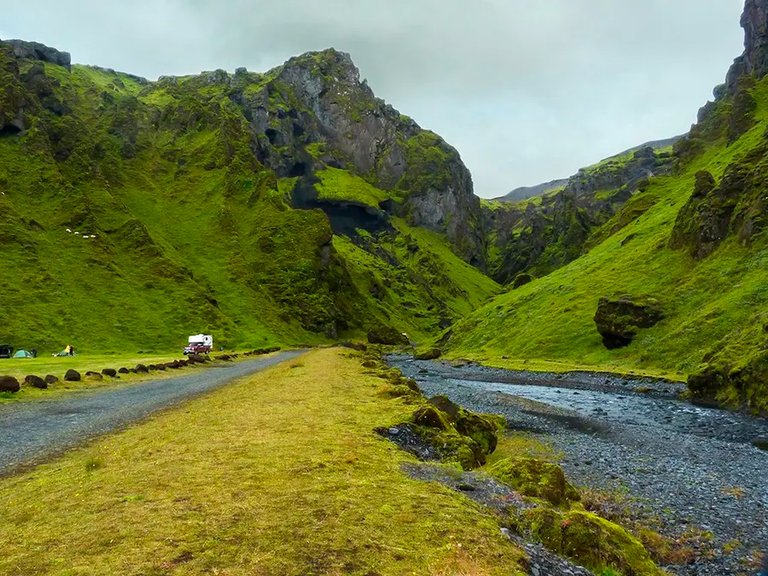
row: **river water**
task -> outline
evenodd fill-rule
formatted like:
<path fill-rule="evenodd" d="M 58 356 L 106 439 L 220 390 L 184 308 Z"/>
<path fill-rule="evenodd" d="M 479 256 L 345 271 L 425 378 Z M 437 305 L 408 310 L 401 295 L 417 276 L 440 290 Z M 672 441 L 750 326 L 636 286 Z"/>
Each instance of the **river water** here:
<path fill-rule="evenodd" d="M 706 556 L 690 566 L 670 566 L 671 573 L 694 576 L 754 574 L 747 562 L 761 550 L 768 550 L 768 454 L 752 444 L 758 438 L 768 438 L 768 421 L 714 408 L 696 406 L 672 397 L 673 385 L 669 397 L 648 396 L 627 388 L 605 389 L 603 376 L 596 376 L 594 386 L 582 375 L 572 381 L 561 376 L 521 374 L 521 383 L 515 383 L 515 373 L 499 373 L 499 381 L 492 381 L 487 370 L 477 367 L 454 368 L 439 362 L 413 361 L 404 357 L 391 357 L 389 362 L 416 380 L 427 396 L 443 394 L 471 410 L 504 415 L 512 429 L 527 431 L 538 436 L 563 454 L 562 465 L 569 477 L 578 485 L 622 491 L 635 500 L 638 510 L 660 520 L 662 531 L 674 537 L 695 530 L 711 531 L 715 537 Z"/>

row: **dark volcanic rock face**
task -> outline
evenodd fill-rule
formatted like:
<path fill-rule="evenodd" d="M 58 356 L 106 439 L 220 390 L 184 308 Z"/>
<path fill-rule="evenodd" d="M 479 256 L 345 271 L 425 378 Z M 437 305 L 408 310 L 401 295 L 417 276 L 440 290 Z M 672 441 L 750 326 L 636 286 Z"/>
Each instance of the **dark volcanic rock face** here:
<path fill-rule="evenodd" d="M 60 51 L 36 42 L 31 42 L 13 39 L 15 40 L 8 40 L 0 41 L 0 45 L 6 45 L 12 47 L 15 57 L 33 60 L 38 60 L 66 67 L 69 70 L 71 66 L 71 57 L 69 53 Z"/>
<path fill-rule="evenodd" d="M 747 0 L 741 19 L 741 25 L 745 31 L 745 50 L 742 56 L 736 59 L 728 74 L 727 84 L 729 88 L 733 89 L 741 75 L 752 75 L 761 78 L 768 74 L 768 0 Z"/>
<path fill-rule="evenodd" d="M 415 122 L 375 96 L 347 54 L 331 49 L 293 58 L 276 70 L 268 73 L 259 91 L 237 89 L 237 76 L 228 80 L 233 86 L 232 99 L 241 107 L 250 124 L 255 154 L 259 161 L 271 168 L 281 177 L 300 177 L 297 207 L 321 208 L 332 218 L 343 224 L 345 208 L 332 201 L 316 202 L 310 189 L 315 185 L 314 174 L 327 166 L 347 169 L 396 197 L 373 218 L 387 220 L 390 214 L 404 217 L 412 224 L 446 234 L 458 255 L 480 268 L 486 268 L 485 243 L 479 199 L 474 194 L 471 176 L 456 150 L 435 134 L 421 129 Z M 380 222 L 374 223 L 377 230 L 388 227 Z"/>
<path fill-rule="evenodd" d="M 331 147 L 347 157 L 361 174 L 374 172 L 381 183 L 390 187 L 397 183 L 405 171 L 402 150 L 398 145 L 398 139 L 412 137 L 421 130 L 416 123 L 400 115 L 395 109 L 376 98 L 366 82 L 361 81 L 359 72 L 348 54 L 331 50 L 322 53 L 310 54 L 290 59 L 283 67 L 276 80 L 290 87 L 297 98 L 313 115 L 314 125 L 302 126 L 312 141 L 325 140 Z"/>
<path fill-rule="evenodd" d="M 594 318 L 597 328 L 603 339 L 604 346 L 609 349 L 615 349 L 628 346 L 636 335 L 639 329 L 653 327 L 665 317 L 660 303 L 653 298 L 643 297 L 623 296 L 617 299 L 601 298 Z"/>

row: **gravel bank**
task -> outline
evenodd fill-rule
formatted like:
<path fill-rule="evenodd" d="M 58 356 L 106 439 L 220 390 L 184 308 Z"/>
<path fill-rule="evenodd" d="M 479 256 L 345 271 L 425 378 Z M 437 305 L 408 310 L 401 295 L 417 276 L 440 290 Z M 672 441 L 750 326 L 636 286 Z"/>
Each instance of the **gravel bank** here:
<path fill-rule="evenodd" d="M 223 386 L 237 379 L 299 356 L 303 351 L 287 351 L 268 358 L 216 365 L 209 368 L 192 370 L 184 376 L 142 383 L 133 386 L 91 393 L 75 394 L 63 400 L 17 403 L 0 406 L 0 475 L 12 473 L 20 468 L 35 464 L 97 436 L 119 429 L 144 418 L 159 410 L 173 406 L 195 396 Z"/>
<path fill-rule="evenodd" d="M 693 527 L 713 532 L 712 553 L 691 565 L 667 567 L 671 573 L 686 576 L 718 576 L 756 573 L 745 564 L 756 551 L 768 548 L 768 454 L 751 444 L 757 438 L 768 437 L 768 422 L 738 414 L 695 406 L 675 399 L 681 388 L 681 384 L 646 379 L 632 380 L 604 375 L 579 373 L 577 377 L 510 372 L 471 365 L 455 368 L 440 362 L 412 361 L 404 357 L 390 357 L 390 363 L 417 380 L 426 395 L 444 394 L 469 409 L 505 415 L 513 428 L 534 432 L 564 454 L 563 468 L 578 485 L 626 491 L 638 499 L 639 513 L 660 518 L 663 533 L 677 537 Z"/>

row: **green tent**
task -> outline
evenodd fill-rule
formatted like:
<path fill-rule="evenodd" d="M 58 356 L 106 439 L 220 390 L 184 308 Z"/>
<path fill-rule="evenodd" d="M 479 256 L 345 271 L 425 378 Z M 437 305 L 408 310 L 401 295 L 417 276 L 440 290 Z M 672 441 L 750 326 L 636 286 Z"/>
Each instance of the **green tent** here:
<path fill-rule="evenodd" d="M 13 358 L 35 358 L 35 354 L 32 352 L 26 350 L 20 349 L 13 356 Z"/>

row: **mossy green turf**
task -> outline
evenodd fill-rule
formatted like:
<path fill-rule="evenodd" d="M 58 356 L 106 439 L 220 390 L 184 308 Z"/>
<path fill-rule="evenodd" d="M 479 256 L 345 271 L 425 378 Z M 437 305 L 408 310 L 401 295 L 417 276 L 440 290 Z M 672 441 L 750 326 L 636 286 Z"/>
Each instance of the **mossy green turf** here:
<path fill-rule="evenodd" d="M 5 543 L 0 559 L 1 574 L 28 576 L 47 574 L 66 575 L 269 575 L 346 574 L 355 575 L 494 576 L 523 574 L 523 553 L 503 535 L 493 514 L 448 488 L 411 479 L 402 470 L 403 465 L 417 460 L 374 432 L 374 428 L 391 426 L 407 418 L 414 406 L 385 396 L 386 381 L 364 372 L 358 353 L 325 349 L 255 375 L 115 435 L 104 438 L 24 474 L 5 479 L 0 488 L 0 535 Z"/>
<path fill-rule="evenodd" d="M 346 200 L 375 208 L 382 202 L 388 199 L 388 195 L 383 191 L 373 186 L 362 178 L 352 175 L 348 171 L 336 168 L 328 167 L 316 174 L 320 181 L 316 186 L 318 193 L 318 199 Z"/>
<path fill-rule="evenodd" d="M 92 67 L 74 65 L 71 71 L 46 63 L 44 76 L 56 98 L 72 110 L 60 117 L 41 108 L 29 112 L 29 130 L 21 136 L 0 136 L 0 244 L 3 248 L 0 269 L 0 342 L 52 353 L 71 342 L 81 351 L 173 351 L 185 343 L 188 333 L 213 332 L 217 346 L 247 348 L 289 343 L 314 343 L 362 335 L 369 326 L 386 321 L 404 326 L 419 336 L 434 335 L 443 310 L 439 299 L 446 295 L 445 316 L 453 321 L 498 289 L 478 271 L 463 265 L 441 236 L 413 232 L 414 241 L 431 259 L 430 268 L 449 270 L 432 295 L 420 259 L 408 257 L 395 265 L 376 259 L 376 239 L 368 252 L 352 247 L 344 238 L 334 238 L 327 218 L 320 210 L 293 210 L 289 196 L 297 179 L 278 179 L 254 158 L 248 122 L 225 88 L 204 75 L 143 83 L 127 75 Z M 320 194 L 373 205 L 388 195 L 346 171 L 330 168 L 320 172 Z M 381 302 L 361 287 L 360 273 L 373 269 L 388 277 L 400 277 L 400 294 Z M 272 76 L 249 74 L 235 76 L 246 92 L 262 90 Z M 291 95 L 281 88 L 270 93 L 270 105 L 277 110 L 291 109 Z M 21 60 L 22 73 L 38 64 Z M 409 227 L 399 222 L 398 229 L 408 234 Z M 0 57 L 6 65 L 10 58 L 4 51 Z M 409 291 L 416 303 L 410 308 Z"/>
<path fill-rule="evenodd" d="M 768 314 L 768 243 L 762 234 L 747 248 L 731 237 L 704 261 L 694 261 L 685 250 L 672 250 L 667 246 L 678 213 L 692 194 L 696 172 L 705 168 L 719 180 L 727 166 L 761 143 L 768 121 L 768 81 L 762 80 L 755 89 L 758 124 L 730 146 L 723 138 L 711 143 L 677 175 L 654 178 L 646 190 L 638 193 L 614 219 L 605 225 L 604 239 L 581 258 L 545 277 L 494 299 L 455 326 L 449 344 L 451 354 L 501 365 L 507 363 L 520 365 L 520 360 L 561 362 L 571 368 L 578 365 L 622 372 L 637 371 L 680 378 L 695 371 L 709 352 L 725 350 L 736 363 L 745 362 L 760 349 L 764 340 L 763 328 Z M 655 296 L 663 303 L 667 318 L 653 329 L 643 330 L 628 348 L 613 351 L 605 350 L 593 320 L 599 297 L 626 294 Z M 623 217 L 639 203 L 645 204 L 631 219 Z"/>

